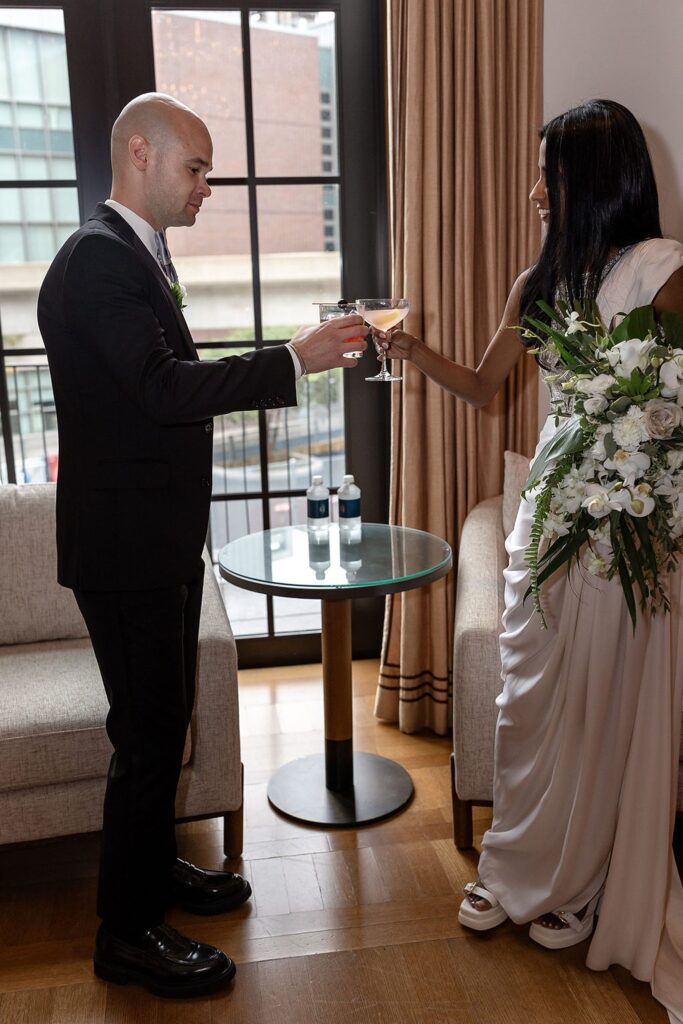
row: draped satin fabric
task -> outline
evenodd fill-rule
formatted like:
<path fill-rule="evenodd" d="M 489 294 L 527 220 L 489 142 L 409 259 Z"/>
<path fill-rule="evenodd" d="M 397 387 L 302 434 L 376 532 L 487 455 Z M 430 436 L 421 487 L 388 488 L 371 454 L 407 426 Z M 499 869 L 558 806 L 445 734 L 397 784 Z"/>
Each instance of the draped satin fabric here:
<path fill-rule="evenodd" d="M 683 567 L 666 577 L 672 611 L 651 617 L 640 614 L 634 633 L 619 580 L 604 581 L 577 571 L 556 573 L 540 592 L 548 628 L 543 629 L 531 601 L 524 601 L 530 575 L 524 557 L 529 541 L 534 505 L 531 496 L 522 502 L 506 546 L 509 554 L 501 646 L 503 683 L 496 734 L 493 823 L 483 838 L 478 875 L 515 922 L 522 923 L 558 909 L 576 913 L 605 885 L 600 915 L 587 955 L 587 966 L 600 971 L 619 963 L 640 980 L 650 981 L 653 993 L 669 1010 L 672 1023 L 683 1017 L 683 891 L 671 848 L 677 798 L 683 687 Z M 635 246 L 606 278 L 598 297 L 603 320 L 649 302 L 683 262 L 683 244 L 655 238 Z M 539 449 L 558 429 L 551 415 L 540 433 Z"/>

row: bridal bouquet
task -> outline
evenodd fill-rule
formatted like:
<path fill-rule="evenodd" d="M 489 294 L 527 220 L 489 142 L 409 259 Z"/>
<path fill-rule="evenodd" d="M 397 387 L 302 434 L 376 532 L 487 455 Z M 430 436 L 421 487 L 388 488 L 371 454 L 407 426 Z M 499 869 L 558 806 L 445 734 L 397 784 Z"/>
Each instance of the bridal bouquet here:
<path fill-rule="evenodd" d="M 663 578 L 675 567 L 677 555 L 683 551 L 683 316 L 664 313 L 657 322 L 652 305 L 636 308 L 611 331 L 604 327 L 596 307 L 586 311 L 558 303 L 558 310 L 538 302 L 551 324 L 529 317 L 522 333 L 537 342 L 531 350 L 555 372 L 549 379 L 564 398 L 555 402 L 556 416 L 567 419 L 534 460 L 522 494 L 534 491 L 535 511 L 526 559 L 531 571 L 529 591 L 545 627 L 540 591 L 542 584 L 562 566 L 578 565 L 586 574 L 608 579 L 618 575 L 635 631 L 637 613 L 636 595 L 642 611 L 653 614 L 659 609 L 670 610 Z"/>

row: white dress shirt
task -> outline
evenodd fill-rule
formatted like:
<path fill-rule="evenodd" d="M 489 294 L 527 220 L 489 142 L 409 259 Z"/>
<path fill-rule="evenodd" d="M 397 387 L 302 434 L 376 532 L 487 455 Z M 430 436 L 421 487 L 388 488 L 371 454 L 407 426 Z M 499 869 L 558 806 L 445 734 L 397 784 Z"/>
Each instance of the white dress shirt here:
<path fill-rule="evenodd" d="M 110 198 L 106 200 L 104 204 L 115 210 L 129 225 L 148 250 L 158 264 L 155 234 L 155 230 L 147 221 L 131 210 L 117 201 Z M 291 343 L 287 342 L 285 346 L 289 351 L 292 358 L 295 372 L 295 381 L 303 375 L 303 367 Z"/>

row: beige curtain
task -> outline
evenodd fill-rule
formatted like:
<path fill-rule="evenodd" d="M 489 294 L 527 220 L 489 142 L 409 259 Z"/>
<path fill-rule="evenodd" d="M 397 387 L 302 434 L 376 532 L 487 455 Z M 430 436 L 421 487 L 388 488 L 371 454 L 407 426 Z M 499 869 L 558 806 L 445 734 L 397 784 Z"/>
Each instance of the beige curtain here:
<path fill-rule="evenodd" d="M 542 0 L 387 0 L 388 107 L 393 284 L 392 294 L 408 296 L 412 302 L 406 329 L 451 359 L 475 367 L 500 321 L 509 290 L 518 273 L 531 262 L 539 244 L 537 217 L 527 198 L 537 176 L 538 134 L 542 116 Z M 457 539 L 466 515 L 477 502 L 502 491 L 503 452 L 506 448 L 531 454 L 537 437 L 537 371 L 532 359 L 523 355 L 506 386 L 484 410 L 476 411 L 445 393 L 406 363 L 402 385 L 393 385 L 390 522 L 430 531 L 448 540 L 457 558 Z M 445 581 L 388 598 L 375 714 L 411 733 L 427 726 L 442 735 L 449 730 L 455 583 L 455 570 Z"/>

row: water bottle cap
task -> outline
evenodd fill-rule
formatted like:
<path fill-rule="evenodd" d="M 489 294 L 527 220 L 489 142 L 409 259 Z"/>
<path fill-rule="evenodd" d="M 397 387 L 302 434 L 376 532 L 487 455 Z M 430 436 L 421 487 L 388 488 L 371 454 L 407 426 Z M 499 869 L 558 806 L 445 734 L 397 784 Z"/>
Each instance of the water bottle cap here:
<path fill-rule="evenodd" d="M 343 483 L 354 483 L 354 475 L 350 474 L 346 474 L 343 478 Z"/>
<path fill-rule="evenodd" d="M 313 475 L 312 478 L 312 484 L 314 485 L 318 485 L 322 484 L 322 476 L 320 475 Z"/>

